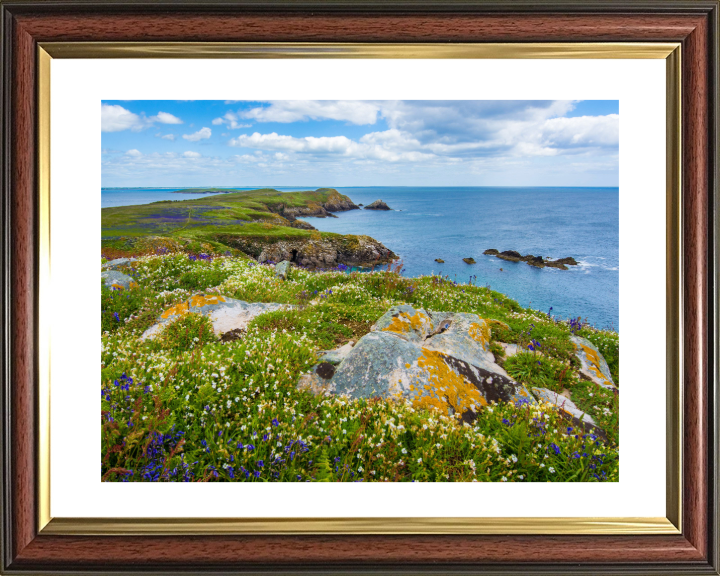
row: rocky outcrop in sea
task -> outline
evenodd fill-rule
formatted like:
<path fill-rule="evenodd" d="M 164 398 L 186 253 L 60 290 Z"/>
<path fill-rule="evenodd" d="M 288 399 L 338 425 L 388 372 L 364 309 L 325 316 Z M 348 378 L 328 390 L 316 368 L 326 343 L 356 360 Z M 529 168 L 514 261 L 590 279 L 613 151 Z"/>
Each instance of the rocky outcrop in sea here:
<path fill-rule="evenodd" d="M 568 270 L 567 265 L 578 265 L 577 261 L 571 257 L 567 257 L 555 260 L 551 260 L 543 257 L 530 254 L 523 256 L 519 252 L 512 250 L 508 250 L 500 252 L 496 249 L 488 249 L 482 253 L 486 255 L 491 255 L 504 260 L 514 262 L 525 262 L 529 265 L 540 268 L 551 267 L 563 270 Z"/>
<path fill-rule="evenodd" d="M 392 210 L 386 203 L 381 200 L 377 200 L 364 207 L 365 210 Z"/>

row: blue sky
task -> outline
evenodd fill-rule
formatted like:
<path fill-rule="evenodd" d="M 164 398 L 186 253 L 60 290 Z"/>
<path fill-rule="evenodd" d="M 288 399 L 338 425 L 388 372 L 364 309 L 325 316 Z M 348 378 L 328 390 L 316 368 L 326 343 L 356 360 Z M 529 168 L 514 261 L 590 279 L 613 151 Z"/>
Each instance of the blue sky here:
<path fill-rule="evenodd" d="M 103 101 L 101 105 L 102 129 L 102 183 L 103 187 L 282 186 L 336 187 L 341 186 L 617 186 L 619 153 L 619 101 L 326 101 Z"/>

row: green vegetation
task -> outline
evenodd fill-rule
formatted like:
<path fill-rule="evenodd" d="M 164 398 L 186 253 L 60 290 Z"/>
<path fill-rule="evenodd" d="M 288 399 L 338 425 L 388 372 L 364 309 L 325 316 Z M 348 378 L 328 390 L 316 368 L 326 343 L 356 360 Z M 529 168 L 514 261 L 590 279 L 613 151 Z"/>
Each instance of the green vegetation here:
<path fill-rule="evenodd" d="M 140 257 L 127 271 L 140 286 L 126 293 L 102 288 L 101 415 L 103 480 L 116 481 L 618 481 L 617 396 L 579 378 L 569 339 L 572 327 L 536 310 L 522 308 L 508 297 L 484 287 L 459 284 L 438 276 L 407 278 L 390 269 L 366 273 L 343 271 L 320 272 L 294 269 L 286 282 L 275 277 L 273 268 L 231 255 L 200 258 L 180 252 Z M 547 405 L 491 404 L 471 426 L 435 410 L 419 410 L 394 400 L 314 396 L 297 388 L 298 379 L 317 362 L 319 352 L 361 337 L 390 306 L 402 303 L 439 311 L 470 312 L 508 324 L 493 323 L 491 349 L 499 354 L 500 342 L 518 344 L 526 352 L 504 359 L 505 368 L 524 384 L 571 390 L 573 401 L 593 416 L 609 435 L 607 443 L 576 429 Z M 188 315 L 166 326 L 154 340 L 139 339 L 162 311 L 201 291 L 253 302 L 293 303 L 295 309 L 259 315 L 238 339 L 224 342 L 215 337 L 205 316 Z M 584 327 L 578 332 L 598 345 L 613 370 L 617 371 L 618 334 Z M 107 217 L 120 226 L 124 212 L 112 208 Z M 127 207 L 137 213 L 156 209 L 151 206 Z M 222 205 L 222 210 L 245 210 L 243 206 Z"/>
<path fill-rule="evenodd" d="M 346 198 L 333 189 L 321 189 L 313 191 L 283 193 L 273 189 L 260 189 L 248 191 L 234 191 L 204 198 L 178 201 L 164 201 L 143 205 L 102 208 L 102 229 L 103 247 L 113 240 L 122 237 L 163 236 L 179 239 L 218 243 L 217 236 L 226 235 L 255 236 L 259 238 L 274 236 L 310 236 L 310 231 L 290 227 L 291 221 L 278 214 L 283 208 L 318 208 L 330 199 Z"/>

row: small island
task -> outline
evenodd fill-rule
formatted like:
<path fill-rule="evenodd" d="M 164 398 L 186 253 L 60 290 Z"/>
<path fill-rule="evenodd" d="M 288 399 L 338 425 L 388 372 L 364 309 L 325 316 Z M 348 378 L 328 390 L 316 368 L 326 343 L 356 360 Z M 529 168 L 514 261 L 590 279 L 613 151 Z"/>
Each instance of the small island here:
<path fill-rule="evenodd" d="M 385 210 L 387 211 L 392 210 L 386 203 L 381 200 L 377 200 L 364 207 L 365 210 Z"/>

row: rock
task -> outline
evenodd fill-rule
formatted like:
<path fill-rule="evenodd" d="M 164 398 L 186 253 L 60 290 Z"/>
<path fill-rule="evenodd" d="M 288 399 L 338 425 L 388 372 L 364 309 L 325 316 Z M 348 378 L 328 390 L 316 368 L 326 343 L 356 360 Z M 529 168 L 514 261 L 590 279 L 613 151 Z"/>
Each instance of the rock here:
<path fill-rule="evenodd" d="M 578 336 L 574 335 L 569 338 L 575 347 L 575 353 L 581 364 L 580 374 L 597 384 L 607 389 L 618 390 L 612 379 L 608 365 L 604 358 L 595 345 L 588 340 Z"/>
<path fill-rule="evenodd" d="M 342 362 L 352 349 L 355 342 L 351 341 L 337 349 L 325 352 L 320 359 L 320 363 L 324 362 L 333 365 L 337 365 Z"/>
<path fill-rule="evenodd" d="M 549 267 L 556 268 L 562 270 L 566 270 L 568 269 L 564 264 L 556 262 L 557 261 L 545 261 L 544 263 L 544 267 Z"/>
<path fill-rule="evenodd" d="M 307 222 L 302 220 L 297 220 L 297 219 L 291 222 L 290 222 L 289 226 L 295 228 L 309 230 L 317 230 L 314 226 Z"/>
<path fill-rule="evenodd" d="M 136 258 L 117 258 L 102 264 L 102 270 L 114 270 L 118 268 L 127 266 L 136 261 Z"/>
<path fill-rule="evenodd" d="M 572 257 L 566 257 L 554 261 L 554 263 L 558 264 L 571 265 L 578 265 L 578 262 Z"/>
<path fill-rule="evenodd" d="M 357 205 L 360 207 L 365 206 L 361 203 Z"/>
<path fill-rule="evenodd" d="M 441 258 L 437 258 L 436 257 L 435 262 L 440 263 L 444 263 L 444 260 L 440 259 Z"/>
<path fill-rule="evenodd" d="M 321 393 L 345 394 L 353 398 L 395 398 L 403 400 L 418 408 L 435 408 L 471 423 L 490 401 L 525 401 L 535 403 L 534 398 L 523 386 L 513 381 L 501 367 L 496 364 L 489 350 L 490 325 L 474 314 L 426 311 L 406 305 L 392 307 L 378 320 L 370 333 L 362 337 L 339 364 L 333 365 L 324 357 L 310 375 L 304 375 L 297 387 Z"/>
<path fill-rule="evenodd" d="M 463 258 L 463 261 L 468 264 L 474 264 L 477 262 L 471 257 L 467 258 Z"/>
<path fill-rule="evenodd" d="M 567 270 L 566 264 L 573 265 L 577 265 L 577 262 L 571 257 L 562 258 L 554 261 L 530 254 L 523 256 L 518 252 L 513 250 L 507 250 L 499 253 L 496 249 L 488 249 L 482 253 L 488 255 L 493 255 L 501 259 L 513 262 L 519 262 L 523 261 L 532 266 L 539 268 L 551 267 L 563 270 Z"/>
<path fill-rule="evenodd" d="M 133 279 L 133 278 L 121 272 L 114 270 L 101 272 L 101 277 L 105 285 L 110 288 L 119 289 L 128 289 L 137 288 L 138 284 Z"/>
<path fill-rule="evenodd" d="M 496 257 L 504 260 L 515 262 L 519 262 L 522 256 L 518 252 L 511 250 L 507 250 L 509 251 L 504 251 L 496 255 Z"/>
<path fill-rule="evenodd" d="M 507 358 L 516 355 L 520 351 L 518 345 L 513 343 L 509 344 L 510 343 L 504 343 L 500 342 L 500 344 L 504 350 L 505 356 Z"/>
<path fill-rule="evenodd" d="M 384 315 L 378 319 L 371 329 L 373 331 L 381 331 L 393 333 L 402 339 L 419 343 L 423 341 L 430 335 L 433 330 L 433 322 L 429 314 L 422 309 L 416 309 L 409 305 L 399 305 L 391 308 Z"/>
<path fill-rule="evenodd" d="M 289 276 L 291 267 L 292 267 L 292 263 L 286 260 L 285 260 L 275 265 L 275 275 L 283 280 L 287 280 Z"/>
<path fill-rule="evenodd" d="M 397 257 L 394 253 L 379 242 L 368 236 L 357 235 L 338 235 L 322 236 L 317 237 L 303 237 L 296 239 L 265 237 L 231 236 L 219 236 L 218 241 L 239 249 L 261 262 L 280 262 L 286 260 L 303 267 L 314 268 L 336 268 L 340 263 L 348 266 L 369 267 L 394 261 Z"/>
<path fill-rule="evenodd" d="M 565 412 L 575 418 L 591 425 L 596 426 L 595 422 L 591 416 L 583 412 L 567 397 L 545 388 L 537 388 L 533 387 L 532 391 L 535 397 L 540 401 L 551 403 L 562 412 Z"/>
<path fill-rule="evenodd" d="M 365 210 L 392 210 L 386 203 L 381 200 L 377 200 L 364 207 Z"/>
<path fill-rule="evenodd" d="M 592 417 L 578 408 L 569 398 L 547 389 L 543 388 L 532 388 L 532 392 L 539 401 L 550 403 L 568 420 L 576 426 L 581 428 L 586 432 L 594 434 L 600 437 L 604 440 L 607 440 L 606 433 L 598 426 Z"/>
<path fill-rule="evenodd" d="M 322 379 L 315 371 L 316 367 L 310 374 L 303 374 L 300 378 L 297 386 L 298 390 L 304 390 L 316 395 L 327 395 L 332 394 L 333 388 L 330 380 Z"/>
<path fill-rule="evenodd" d="M 230 342 L 242 339 L 246 333 L 246 329 L 236 328 L 238 329 L 233 329 L 227 332 L 223 333 L 221 337 L 220 336 L 220 341 L 225 343 Z"/>
<path fill-rule="evenodd" d="M 524 261 L 530 265 L 541 268 L 545 267 L 545 262 L 541 256 L 526 255 L 520 259 Z"/>
<path fill-rule="evenodd" d="M 331 212 L 338 212 L 347 211 L 355 209 L 359 209 L 359 206 L 355 204 L 346 196 L 340 194 L 337 190 L 331 189 L 321 189 L 316 190 L 320 192 L 331 190 L 331 194 L 323 205 L 326 211 Z"/>
<path fill-rule="evenodd" d="M 220 295 L 213 295 L 197 294 L 185 301 L 166 310 L 161 314 L 156 323 L 143 333 L 141 340 L 152 338 L 159 332 L 164 324 L 188 313 L 198 313 L 208 316 L 212 323 L 215 334 L 219 336 L 236 330 L 245 331 L 250 321 L 261 314 L 282 309 L 292 308 L 292 306 L 273 303 L 250 303 L 230 298 Z"/>
<path fill-rule="evenodd" d="M 290 222 L 294 222 L 300 216 L 306 216 L 322 218 L 331 217 L 332 215 L 326 210 L 322 204 L 311 202 L 304 206 L 286 206 L 283 204 L 272 205 L 266 206 L 268 211 L 279 215 Z"/>

